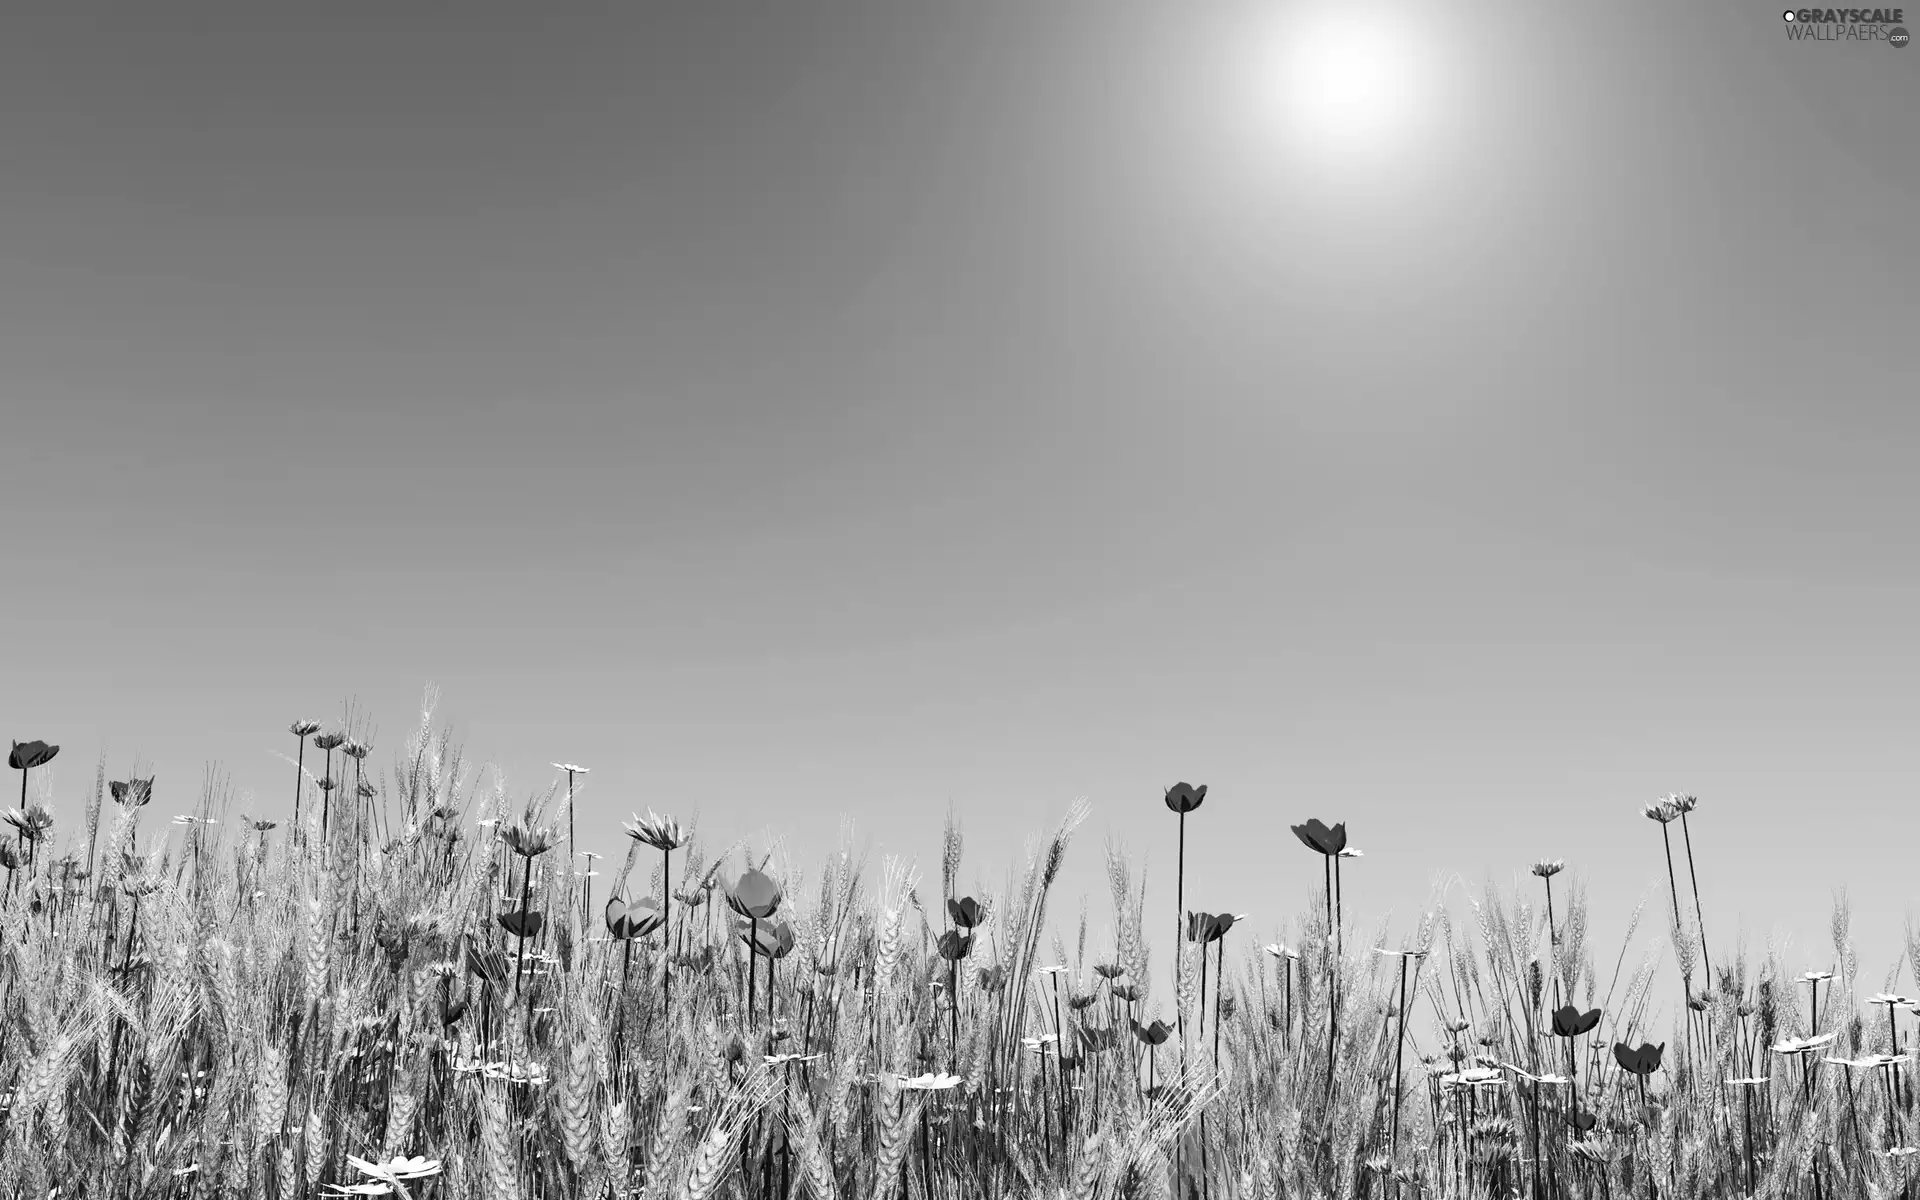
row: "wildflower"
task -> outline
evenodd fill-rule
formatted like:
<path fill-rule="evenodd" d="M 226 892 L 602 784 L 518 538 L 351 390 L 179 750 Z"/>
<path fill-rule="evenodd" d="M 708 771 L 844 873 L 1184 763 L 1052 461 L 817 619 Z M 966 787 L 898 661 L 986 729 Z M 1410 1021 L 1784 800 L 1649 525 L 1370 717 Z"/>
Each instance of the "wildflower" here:
<path fill-rule="evenodd" d="M 1165 790 L 1165 801 L 1168 808 L 1177 813 L 1184 814 L 1195 810 L 1201 806 L 1207 794 L 1207 785 L 1191 785 L 1181 782 Z"/>
<path fill-rule="evenodd" d="M 1172 1030 L 1161 1021 L 1156 1019 L 1144 1028 L 1136 1021 L 1130 1021 L 1131 1030 L 1141 1041 L 1151 1046 L 1157 1046 L 1165 1043 Z"/>
<path fill-rule="evenodd" d="M 496 919 L 501 927 L 513 936 L 523 939 L 537 937 L 544 923 L 544 917 L 541 912 L 532 910 L 512 910 L 498 915 Z"/>
<path fill-rule="evenodd" d="M 1616 1043 L 1613 1047 L 1616 1060 L 1623 1069 L 1635 1075 L 1646 1076 L 1659 1069 L 1665 1042 L 1658 1045 L 1643 1044 L 1635 1050 L 1624 1043 Z"/>
<path fill-rule="evenodd" d="M 1658 802 L 1647 804 L 1642 809 L 1643 815 L 1664 825 L 1668 824 L 1679 817 L 1681 811 L 1669 801 L 1663 800 Z"/>
<path fill-rule="evenodd" d="M 939 1072 L 934 1072 L 911 1078 L 895 1076 L 894 1081 L 896 1087 L 906 1090 L 946 1090 L 957 1086 L 963 1082 L 962 1077 Z"/>
<path fill-rule="evenodd" d="M 973 939 L 954 930 L 948 930 L 943 933 L 938 942 L 938 951 L 941 957 L 951 962 L 955 962 L 969 955 Z"/>
<path fill-rule="evenodd" d="M 632 839 L 663 852 L 669 852 L 685 845 L 688 837 L 674 818 L 657 815 L 650 809 L 644 819 L 636 815 L 633 821 L 623 822 L 623 827 Z"/>
<path fill-rule="evenodd" d="M 1753 1077 L 1728 1079 L 1726 1082 L 1730 1085 L 1753 1086 L 1762 1086 L 1768 1083 L 1770 1077 L 1762 1075 Z"/>
<path fill-rule="evenodd" d="M 384 1163 L 369 1162 L 349 1154 L 346 1157 L 349 1164 L 363 1173 L 380 1178 L 405 1180 L 429 1177 L 440 1173 L 442 1169 L 441 1161 L 421 1156 L 408 1157 L 398 1155 Z"/>
<path fill-rule="evenodd" d="M 40 804 L 29 804 L 22 808 L 10 809 L 4 816 L 5 822 L 15 828 L 21 841 L 37 843 L 54 824 L 54 817 L 50 810 Z"/>
<path fill-rule="evenodd" d="M 1095 973 L 1102 978 L 1110 981 L 1124 975 L 1124 968 L 1116 964 L 1104 963 L 1099 963 L 1094 966 Z"/>
<path fill-rule="evenodd" d="M 1317 819 L 1310 819 L 1303 824 L 1292 826 L 1292 830 L 1303 844 L 1309 849 L 1326 856 L 1337 856 L 1346 846 L 1347 836 L 1344 823 L 1339 823 L 1330 828 Z"/>
<path fill-rule="evenodd" d="M 631 905 L 618 898 L 608 901 L 605 912 L 605 920 L 609 932 L 617 941 L 646 937 L 661 927 L 666 917 L 653 897 L 644 897 Z"/>
<path fill-rule="evenodd" d="M 948 898 L 947 907 L 954 924 L 965 929 L 973 929 L 982 924 L 985 916 L 984 907 L 973 896 L 957 899 Z"/>
<path fill-rule="evenodd" d="M 9 759 L 9 766 L 13 769 L 27 771 L 44 765 L 55 757 L 60 749 L 59 745 L 50 745 L 43 741 L 36 740 L 25 742 L 13 741 Z"/>
<path fill-rule="evenodd" d="M 759 922 L 756 930 L 754 922 L 743 923 L 735 930 L 753 954 L 777 960 L 786 957 L 794 948 L 796 941 L 792 927 L 786 920 L 774 922 Z"/>
<path fill-rule="evenodd" d="M 153 777 L 145 779 L 131 779 L 127 781 L 112 781 L 109 785 L 114 802 L 126 808 L 136 808 L 144 806 L 151 800 Z"/>
<path fill-rule="evenodd" d="M 530 860 L 547 852 L 557 844 L 550 829 L 543 827 L 532 827 L 526 819 L 505 823 L 498 834 L 514 852 Z"/>
<path fill-rule="evenodd" d="M 1553 1031 L 1555 1035 L 1566 1038 L 1578 1037 L 1590 1031 L 1597 1026 L 1602 1014 L 1598 1008 L 1582 1013 L 1569 1004 L 1555 1011 L 1552 1018 Z"/>
<path fill-rule="evenodd" d="M 1531 868 L 1531 873 L 1543 879 L 1548 879 L 1561 872 L 1565 866 L 1564 859 L 1538 860 Z"/>
<path fill-rule="evenodd" d="M 997 993 L 1003 988 L 1006 982 L 1006 969 L 998 965 L 990 967 L 980 968 L 977 973 L 977 981 L 980 988 L 988 993 Z"/>
<path fill-rule="evenodd" d="M 750 869 L 743 873 L 728 891 L 727 899 L 730 907 L 739 915 L 751 919 L 766 919 L 778 910 L 783 897 L 780 889 L 773 879 L 757 869 Z"/>
<path fill-rule="evenodd" d="M 1835 1031 L 1804 1038 L 1789 1038 L 1773 1047 L 1776 1053 L 1795 1055 L 1804 1055 L 1833 1042 L 1836 1036 Z"/>

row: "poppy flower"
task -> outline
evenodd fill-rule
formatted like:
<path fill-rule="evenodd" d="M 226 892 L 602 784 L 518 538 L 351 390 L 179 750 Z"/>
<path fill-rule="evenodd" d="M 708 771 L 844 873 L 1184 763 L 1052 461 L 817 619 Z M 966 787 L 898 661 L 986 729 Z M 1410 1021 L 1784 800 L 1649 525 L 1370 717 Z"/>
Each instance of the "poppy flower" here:
<path fill-rule="evenodd" d="M 1200 807 L 1204 800 L 1208 790 L 1207 785 L 1191 785 L 1181 782 L 1165 790 L 1165 802 L 1170 811 L 1182 814 L 1193 811 Z"/>
<path fill-rule="evenodd" d="M 1139 1000 L 1142 995 L 1137 985 L 1129 983 L 1111 985 L 1110 990 L 1115 997 L 1131 1003 Z"/>
<path fill-rule="evenodd" d="M 970 954 L 972 938 L 955 930 L 948 930 L 942 934 L 938 942 L 938 950 L 942 958 L 954 963 Z"/>
<path fill-rule="evenodd" d="M 1347 836 L 1344 823 L 1336 824 L 1330 829 L 1318 819 L 1309 819 L 1304 824 L 1292 826 L 1292 830 L 1304 845 L 1311 850 L 1327 856 L 1339 855 L 1346 846 Z"/>
<path fill-rule="evenodd" d="M 1116 964 L 1100 963 L 1094 965 L 1094 972 L 1103 979 L 1112 980 L 1120 977 L 1125 974 L 1124 968 Z"/>
<path fill-rule="evenodd" d="M 1584 1134 L 1592 1131 L 1598 1121 L 1594 1113 L 1583 1111 L 1577 1111 L 1567 1117 L 1568 1124 L 1576 1130 Z"/>
<path fill-rule="evenodd" d="M 1573 1038 L 1583 1035 L 1596 1027 L 1602 1014 L 1601 1010 L 1597 1008 L 1583 1013 L 1570 1004 L 1555 1011 L 1552 1019 L 1553 1031 L 1555 1035 L 1566 1038 Z"/>
<path fill-rule="evenodd" d="M 135 808 L 143 806 L 150 802 L 154 778 L 143 779 L 131 779 L 127 781 L 112 781 L 109 785 L 114 802 L 124 807 Z"/>
<path fill-rule="evenodd" d="M 1150 1025 L 1143 1027 L 1136 1021 L 1129 1022 L 1132 1031 L 1141 1041 L 1151 1046 L 1157 1046 L 1165 1043 L 1173 1030 L 1156 1018 Z"/>
<path fill-rule="evenodd" d="M 748 869 L 727 891 L 728 904 L 738 915 L 752 919 L 765 919 L 773 915 L 778 909 L 783 897 L 780 889 L 773 879 L 758 869 Z"/>
<path fill-rule="evenodd" d="M 1548 879 L 1564 870 L 1565 863 L 1563 859 L 1539 860 L 1531 866 L 1531 873 L 1544 879 Z"/>
<path fill-rule="evenodd" d="M 289 728 L 290 733 L 299 738 L 304 739 L 318 732 L 321 727 L 320 723 L 302 720 L 292 723 Z"/>
<path fill-rule="evenodd" d="M 978 969 L 977 980 L 980 989 L 990 993 L 996 993 L 1004 987 L 1006 980 L 1006 972 L 1004 968 L 999 966 Z"/>
<path fill-rule="evenodd" d="M 947 904 L 949 914 L 955 924 L 965 929 L 973 929 L 980 925 L 984 917 L 984 907 L 972 896 L 958 899 L 948 899 Z"/>
<path fill-rule="evenodd" d="M 742 923 L 738 928 L 739 936 L 754 954 L 776 960 L 787 956 L 796 944 L 794 932 L 788 922 L 782 920 L 777 922 L 760 922 L 756 931 L 752 923 Z"/>
<path fill-rule="evenodd" d="M 665 919 L 656 901 L 650 895 L 630 904 L 619 898 L 608 901 L 605 912 L 605 921 L 610 934 L 618 941 L 646 937 L 659 928 Z"/>
<path fill-rule="evenodd" d="M 1613 1049 L 1616 1060 L 1623 1069 L 1634 1075 L 1646 1076 L 1659 1069 L 1664 1045 L 1643 1044 L 1636 1049 L 1622 1043 L 1615 1043 Z"/>
<path fill-rule="evenodd" d="M 497 915 L 497 920 L 501 927 L 515 937 L 525 939 L 537 936 L 544 923 L 543 914 L 538 911 L 524 910 L 516 910 Z"/>
<path fill-rule="evenodd" d="M 13 742 L 9 758 L 9 766 L 14 769 L 25 771 L 41 766 L 53 759 L 59 751 L 59 745 L 50 745 L 43 741 L 36 740 L 25 742 Z"/>

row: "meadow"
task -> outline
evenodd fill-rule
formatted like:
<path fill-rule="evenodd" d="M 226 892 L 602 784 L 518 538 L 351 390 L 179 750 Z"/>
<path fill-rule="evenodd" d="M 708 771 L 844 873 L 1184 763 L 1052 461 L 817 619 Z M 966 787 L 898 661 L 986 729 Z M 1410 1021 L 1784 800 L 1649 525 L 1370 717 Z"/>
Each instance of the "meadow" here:
<path fill-rule="evenodd" d="M 671 815 L 635 814 L 619 865 L 573 852 L 576 769 L 530 801 L 477 787 L 450 733 L 423 721 L 384 777 L 351 732 L 302 721 L 288 730 L 290 822 L 252 816 L 206 788 L 187 813 L 156 803 L 158 780 L 110 780 L 103 760 L 85 806 L 30 799 L 58 747 L 13 742 L 20 793 L 0 846 L 0 1193 L 10 1197 L 645 1197 L 663 1200 L 1214 1197 L 1913 1197 L 1912 1001 L 1860 988 L 1844 902 L 1832 914 L 1835 969 L 1789 976 L 1773 947 L 1757 957 L 1702 934 L 1690 796 L 1669 796 L 1619 818 L 1657 823 L 1670 892 L 1632 917 L 1662 935 L 1637 960 L 1595 958 L 1584 897 L 1559 860 L 1531 864 L 1522 888 L 1472 897 L 1464 920 L 1437 902 L 1399 943 L 1348 922 L 1340 867 L 1355 856 L 1343 824 L 1303 818 L 1286 853 L 1324 878 L 1323 899 L 1296 916 L 1294 944 L 1260 943 L 1237 914 L 1186 910 L 1185 840 L 1215 817 L 1201 784 L 1148 785 L 1140 802 L 1165 807 L 1177 910 L 1147 913 L 1144 877 L 1110 844 L 1099 937 L 1052 890 L 1089 810 L 1073 804 L 993 894 L 960 894 L 965 837 L 952 821 L 927 867 L 896 857 L 874 864 L 849 845 L 809 866 L 772 847 L 709 846 Z M 1150 963 L 1146 922 L 1174 920 L 1179 961 Z M 1669 954 L 1683 991 L 1655 996 Z"/>

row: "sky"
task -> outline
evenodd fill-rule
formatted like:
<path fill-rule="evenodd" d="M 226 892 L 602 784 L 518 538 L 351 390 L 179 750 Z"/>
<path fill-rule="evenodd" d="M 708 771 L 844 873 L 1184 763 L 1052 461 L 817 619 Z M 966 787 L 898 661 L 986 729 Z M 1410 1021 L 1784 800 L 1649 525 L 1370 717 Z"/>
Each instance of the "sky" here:
<path fill-rule="evenodd" d="M 1877 42 L 1789 42 L 1778 10 L 1759 3 L 1312 5 L 1269 0 L 817 4 L 170 7 L 109 18 L 54 11 L 0 39 L 0 503 L 14 546 L 0 562 L 0 611 L 10 635 L 0 726 L 63 746 L 34 784 L 72 830 L 104 753 L 110 778 L 156 774 L 155 814 L 191 810 L 210 768 L 262 816 L 290 810 L 294 718 L 355 722 L 389 772 L 432 684 L 471 761 L 496 763 L 516 804 L 553 786 L 555 759 L 589 766 L 578 799 L 582 847 L 624 856 L 620 821 L 649 807 L 697 822 L 710 853 L 741 836 L 817 865 L 848 819 L 873 856 L 914 858 L 937 892 L 942 823 L 951 806 L 966 832 L 962 891 L 994 890 L 1077 796 L 1091 802 L 1054 900 L 1068 937 L 1084 894 L 1097 955 L 1110 930 L 1101 848 L 1110 840 L 1147 868 L 1156 964 L 1169 961 L 1175 826 L 1161 793 L 1179 780 L 1211 788 L 1185 839 L 1188 907 L 1250 914 L 1254 942 L 1293 937 L 1323 878 L 1289 824 L 1343 820 L 1365 855 L 1343 878 L 1348 917 L 1410 937 L 1437 882 L 1514 884 L 1534 859 L 1563 856 L 1588 895 L 1603 978 L 1641 894 L 1654 890 L 1627 966 L 1661 927 L 1667 860 L 1643 803 L 1687 791 L 1710 950 L 1791 936 L 1790 966 L 1826 967 L 1834 891 L 1851 896 L 1863 991 L 1879 990 L 1911 911 L 1920 415 L 1915 404 L 1913 214 L 1920 211 L 1920 53 Z"/>

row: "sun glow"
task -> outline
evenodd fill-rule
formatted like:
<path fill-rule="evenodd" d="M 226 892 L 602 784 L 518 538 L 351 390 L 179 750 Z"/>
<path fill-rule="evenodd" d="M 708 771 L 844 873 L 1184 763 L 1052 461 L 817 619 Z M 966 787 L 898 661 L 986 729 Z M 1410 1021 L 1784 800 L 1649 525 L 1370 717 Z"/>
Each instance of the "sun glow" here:
<path fill-rule="evenodd" d="M 1395 158 L 1412 150 L 1420 140 L 1435 102 L 1434 37 L 1414 15 L 1373 5 L 1320 5 L 1268 16 L 1238 42 L 1238 89 L 1244 117 L 1322 163 Z"/>

